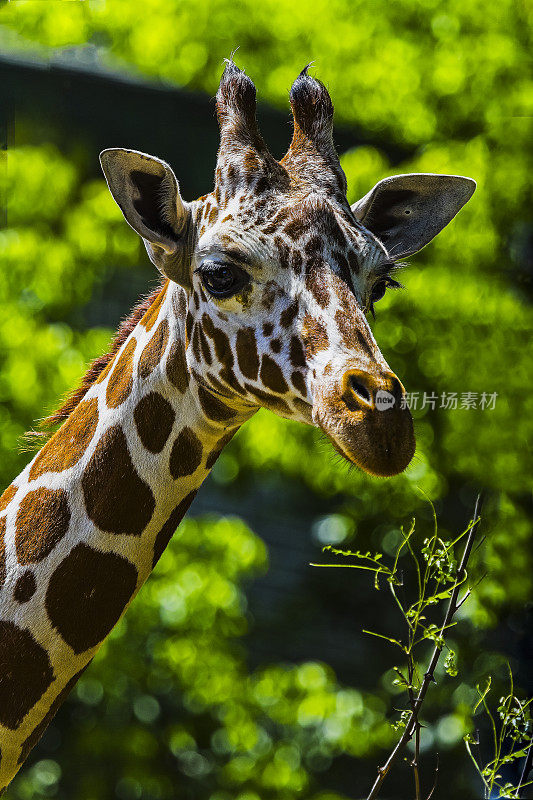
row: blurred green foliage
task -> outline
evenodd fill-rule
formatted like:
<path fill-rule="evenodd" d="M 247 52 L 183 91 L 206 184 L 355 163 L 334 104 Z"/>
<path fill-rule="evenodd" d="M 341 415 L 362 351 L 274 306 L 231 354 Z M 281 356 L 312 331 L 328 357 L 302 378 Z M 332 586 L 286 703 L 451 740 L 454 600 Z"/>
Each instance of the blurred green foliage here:
<path fill-rule="evenodd" d="M 52 54 L 69 47 L 89 48 L 98 62 L 214 94 L 224 59 L 239 44 L 238 62 L 255 80 L 260 98 L 286 109 L 287 88 L 310 58 L 333 95 L 338 122 L 355 127 L 372 143 L 349 151 L 342 156 L 352 202 L 388 174 L 412 171 L 446 172 L 469 175 L 479 182 L 473 200 L 401 277 L 408 291 L 388 294 L 378 307 L 374 333 L 387 359 L 411 393 L 498 392 L 495 410 L 416 409 L 417 457 L 405 474 L 384 482 L 350 470 L 326 453 L 318 432 L 262 412 L 249 422 L 218 460 L 211 480 L 235 497 L 235 511 L 255 482 L 279 479 L 281 486 L 323 503 L 330 513 L 318 525 L 320 543 L 354 541 L 364 550 L 370 540 L 392 551 L 399 526 L 409 515 L 424 513 L 423 489 L 443 515 L 450 506 L 463 517 L 473 489 L 491 489 L 490 534 L 480 557 L 487 576 L 463 611 L 477 627 L 490 625 L 531 597 L 531 531 L 526 509 L 531 483 L 530 441 L 533 415 L 527 270 L 528 220 L 532 86 L 527 59 L 530 10 L 524 0 L 503 0 L 489 9 L 478 0 L 323 1 L 309 5 L 281 0 L 253 3 L 249 0 L 146 0 L 141 6 L 121 0 L 81 2 L 19 2 L 0 7 L 0 47 L 7 52 Z M 238 519 L 187 520 L 138 599 L 84 677 L 34 766 L 16 780 L 8 800 L 54 796 L 74 800 L 188 797 L 215 800 L 337 799 L 340 795 L 320 791 L 322 773 L 340 753 L 372 758 L 393 736 L 385 721 L 395 690 L 387 672 L 374 695 L 340 687 L 326 664 L 272 665 L 250 672 L 241 638 L 248 627 L 242 581 L 267 567 L 264 546 Z M 2 317 L 0 323 L 0 475 L 5 486 L 28 458 L 18 451 L 18 438 L 78 380 L 87 361 L 105 350 L 112 331 L 79 325 L 79 311 L 100 296 L 111 274 L 125 283 L 144 260 L 139 243 L 110 197 L 103 180 L 87 180 L 82 164 L 44 143 L 10 150 L 7 161 L 8 226 L 0 232 Z M 451 748 L 469 727 L 469 685 L 495 657 L 478 655 L 475 667 L 452 692 L 439 686 L 428 736 Z M 384 151 L 410 153 L 401 163 L 391 163 Z M 469 652 L 458 631 L 454 649 Z M 59 764 L 77 763 L 77 771 L 61 769 Z"/>

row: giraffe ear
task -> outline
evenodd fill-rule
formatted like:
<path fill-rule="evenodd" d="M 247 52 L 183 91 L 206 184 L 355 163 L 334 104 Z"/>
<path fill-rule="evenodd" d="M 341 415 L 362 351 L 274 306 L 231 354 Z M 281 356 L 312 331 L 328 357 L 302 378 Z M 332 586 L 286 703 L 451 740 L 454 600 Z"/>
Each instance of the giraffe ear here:
<path fill-rule="evenodd" d="M 169 278 L 185 286 L 190 285 L 189 265 L 187 256 L 190 225 L 190 210 L 181 198 L 177 181 L 173 171 L 164 161 L 137 151 L 118 148 L 104 150 L 100 155 L 100 162 L 110 191 L 129 225 L 143 238 L 149 257 L 158 269 Z"/>
<path fill-rule="evenodd" d="M 357 219 L 383 243 L 393 258 L 402 258 L 417 252 L 427 244 L 447 225 L 470 198 L 475 190 L 476 182 L 469 178 L 461 176 L 417 173 L 388 177 L 378 183 L 366 196 L 351 206 L 352 211 Z"/>

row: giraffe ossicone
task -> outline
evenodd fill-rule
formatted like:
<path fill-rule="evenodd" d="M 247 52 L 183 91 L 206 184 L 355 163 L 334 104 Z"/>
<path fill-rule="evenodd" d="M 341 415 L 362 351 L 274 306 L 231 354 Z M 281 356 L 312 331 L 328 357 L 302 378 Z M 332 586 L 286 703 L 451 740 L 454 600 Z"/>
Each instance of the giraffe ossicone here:
<path fill-rule="evenodd" d="M 455 215 L 474 192 L 475 182 L 462 176 L 414 174 L 386 178 L 351 208 L 346 199 L 346 180 L 332 140 L 333 105 L 325 87 L 303 70 L 290 92 L 295 131 L 286 156 L 276 162 L 263 141 L 255 118 L 255 86 L 231 60 L 226 65 L 217 96 L 220 141 L 214 191 L 191 203 L 182 200 L 173 170 L 159 159 L 132 150 L 110 149 L 100 155 L 108 187 L 130 225 L 143 239 L 150 258 L 163 275 L 162 286 L 121 327 L 110 353 L 92 364 L 80 387 L 49 421 L 62 425 L 0 499 L 0 793 L 7 786 L 82 672 L 152 570 L 220 452 L 243 423 L 262 405 L 283 416 L 321 427 L 343 457 L 375 476 L 394 475 L 407 467 L 416 449 L 409 410 L 402 407 L 403 386 L 384 360 L 365 316 L 394 281 L 395 261 L 423 248 Z"/>

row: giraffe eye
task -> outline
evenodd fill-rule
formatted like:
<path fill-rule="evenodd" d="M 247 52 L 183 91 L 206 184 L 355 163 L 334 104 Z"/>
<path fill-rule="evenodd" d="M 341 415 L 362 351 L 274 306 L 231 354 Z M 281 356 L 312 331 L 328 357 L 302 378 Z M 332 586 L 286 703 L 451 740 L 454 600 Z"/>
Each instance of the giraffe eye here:
<path fill-rule="evenodd" d="M 369 306 L 369 309 L 373 316 L 375 316 L 374 309 L 374 304 L 383 298 L 388 287 L 394 289 L 403 288 L 400 283 L 389 276 L 385 276 L 377 281 L 374 285 L 371 291 Z"/>
<path fill-rule="evenodd" d="M 383 298 L 385 294 L 388 284 L 387 279 L 382 279 L 375 284 L 372 289 L 371 296 L 371 303 L 377 302 Z"/>
<path fill-rule="evenodd" d="M 249 277 L 247 273 L 235 265 L 228 263 L 220 263 L 212 261 L 207 261 L 200 266 L 199 271 L 203 284 L 206 289 L 213 297 L 220 298 L 226 298 L 235 294 L 243 288 L 249 281 Z"/>

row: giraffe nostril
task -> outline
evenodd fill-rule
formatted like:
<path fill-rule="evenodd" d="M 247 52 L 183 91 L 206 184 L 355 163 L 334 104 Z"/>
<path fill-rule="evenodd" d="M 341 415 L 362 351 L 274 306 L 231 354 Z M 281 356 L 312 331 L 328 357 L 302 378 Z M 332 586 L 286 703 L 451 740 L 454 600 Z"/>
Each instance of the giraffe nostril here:
<path fill-rule="evenodd" d="M 361 381 L 357 376 L 351 375 L 349 381 L 349 385 L 354 394 L 355 394 L 360 398 L 366 403 L 370 405 L 372 404 L 372 397 L 371 393 L 367 387 Z"/>

